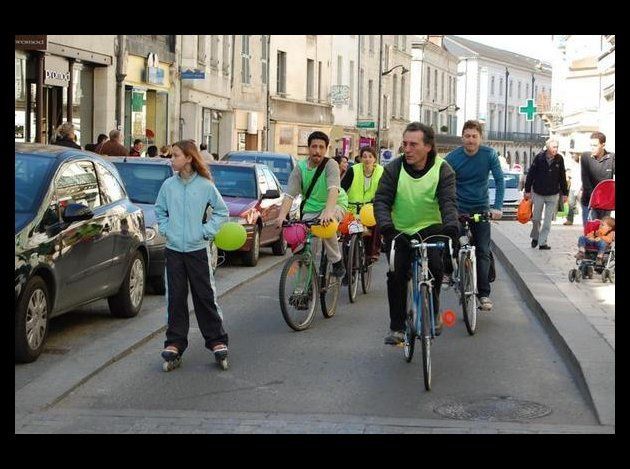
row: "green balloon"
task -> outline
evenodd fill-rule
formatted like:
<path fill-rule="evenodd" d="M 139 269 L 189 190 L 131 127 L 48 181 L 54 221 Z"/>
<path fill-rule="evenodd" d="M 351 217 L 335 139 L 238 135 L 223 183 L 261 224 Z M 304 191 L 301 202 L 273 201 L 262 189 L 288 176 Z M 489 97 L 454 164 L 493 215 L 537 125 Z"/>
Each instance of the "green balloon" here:
<path fill-rule="evenodd" d="M 232 251 L 240 249 L 245 244 L 247 237 L 245 228 L 241 224 L 234 222 L 224 222 L 221 226 L 215 237 L 214 242 L 217 248 L 227 251 Z"/>

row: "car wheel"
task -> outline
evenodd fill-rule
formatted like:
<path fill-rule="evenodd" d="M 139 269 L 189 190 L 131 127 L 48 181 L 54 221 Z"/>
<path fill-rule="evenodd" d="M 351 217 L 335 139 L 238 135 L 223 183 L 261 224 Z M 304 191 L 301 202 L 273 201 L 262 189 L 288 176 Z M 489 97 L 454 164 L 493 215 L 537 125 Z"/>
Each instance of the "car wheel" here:
<path fill-rule="evenodd" d="M 139 312 L 143 302 L 145 283 L 145 276 L 146 272 L 144 258 L 140 252 L 137 250 L 133 257 L 126 275 L 118 292 L 118 293 L 108 298 L 108 303 L 111 314 L 116 317 L 121 317 L 128 318 L 136 316 Z"/>
<path fill-rule="evenodd" d="M 245 265 L 250 266 L 256 266 L 259 258 L 260 246 L 260 229 L 257 225 L 254 231 L 254 236 L 252 244 L 252 247 L 250 251 L 244 253 L 243 257 L 243 261 Z"/>
<path fill-rule="evenodd" d="M 16 311 L 15 332 L 15 360 L 19 362 L 26 363 L 35 361 L 39 356 L 43 350 L 48 331 L 50 312 L 51 307 L 49 297 L 48 288 L 42 277 L 35 276 L 27 282 L 23 293 L 18 303 Z"/>

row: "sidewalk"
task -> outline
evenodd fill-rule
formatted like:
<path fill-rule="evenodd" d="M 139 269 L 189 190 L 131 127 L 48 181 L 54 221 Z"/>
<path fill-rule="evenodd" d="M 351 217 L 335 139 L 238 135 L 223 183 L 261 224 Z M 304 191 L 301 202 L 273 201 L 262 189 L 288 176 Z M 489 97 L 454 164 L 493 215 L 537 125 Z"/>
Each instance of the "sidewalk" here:
<path fill-rule="evenodd" d="M 569 283 L 568 271 L 575 267 L 575 254 L 577 250 L 577 239 L 582 233 L 581 223 L 569 226 L 563 226 L 564 218 L 553 222 L 548 241 L 551 250 L 542 251 L 537 248 L 531 248 L 529 234 L 531 230 L 531 223 L 523 225 L 516 221 L 502 220 L 492 224 L 492 247 L 499 261 L 504 265 L 530 307 L 548 329 L 555 344 L 568 361 L 575 377 L 587 398 L 591 400 L 601 424 L 614 425 L 615 395 L 614 364 L 615 350 L 615 284 L 603 283 L 600 276 L 595 275 L 593 279 L 584 279 L 578 283 Z"/>

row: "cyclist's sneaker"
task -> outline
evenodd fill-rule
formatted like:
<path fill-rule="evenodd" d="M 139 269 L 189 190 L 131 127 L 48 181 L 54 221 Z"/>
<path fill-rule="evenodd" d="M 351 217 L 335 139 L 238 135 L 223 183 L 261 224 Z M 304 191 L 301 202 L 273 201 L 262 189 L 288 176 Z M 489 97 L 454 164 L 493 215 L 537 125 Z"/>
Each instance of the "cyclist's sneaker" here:
<path fill-rule="evenodd" d="M 337 262 L 332 264 L 332 274 L 334 277 L 341 278 L 345 276 L 346 272 L 346 270 L 344 266 L 343 260 L 341 260 Z"/>
<path fill-rule="evenodd" d="M 479 300 L 479 308 L 485 311 L 489 311 L 493 309 L 493 304 L 489 297 L 480 297 Z"/>
<path fill-rule="evenodd" d="M 404 342 L 404 332 L 402 331 L 391 331 L 391 329 L 389 335 L 385 336 L 384 343 L 388 345 L 397 345 Z"/>
<path fill-rule="evenodd" d="M 442 333 L 443 325 L 442 315 L 438 313 L 438 314 L 434 316 L 435 320 L 435 335 L 438 336 Z"/>

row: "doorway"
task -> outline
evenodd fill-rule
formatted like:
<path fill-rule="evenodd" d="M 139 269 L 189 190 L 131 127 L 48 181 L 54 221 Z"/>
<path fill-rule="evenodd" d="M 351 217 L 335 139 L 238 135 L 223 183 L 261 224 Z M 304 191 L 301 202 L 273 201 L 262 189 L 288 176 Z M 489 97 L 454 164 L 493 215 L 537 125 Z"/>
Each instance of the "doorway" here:
<path fill-rule="evenodd" d="M 56 137 L 56 130 L 63 121 L 63 94 L 64 88 L 55 86 L 45 86 L 44 88 L 42 104 L 43 109 L 42 118 L 42 128 L 44 135 L 43 143 L 53 143 Z"/>

